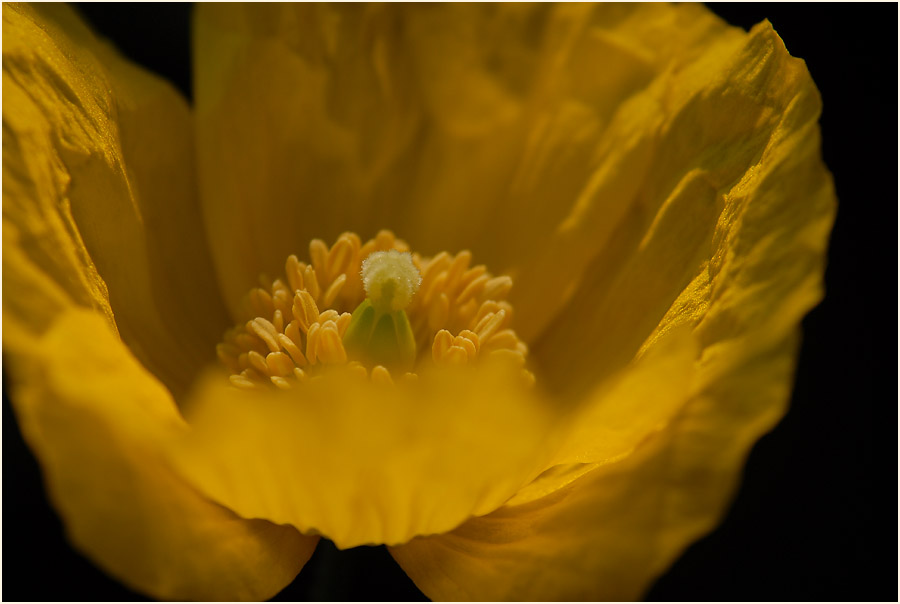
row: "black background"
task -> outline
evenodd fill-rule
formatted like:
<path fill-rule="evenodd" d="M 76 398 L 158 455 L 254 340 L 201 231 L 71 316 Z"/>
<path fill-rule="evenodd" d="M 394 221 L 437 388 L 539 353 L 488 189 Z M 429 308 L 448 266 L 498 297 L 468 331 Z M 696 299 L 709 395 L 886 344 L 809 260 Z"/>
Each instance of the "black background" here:
<path fill-rule="evenodd" d="M 897 5 L 717 4 L 710 7 L 730 23 L 746 28 L 768 17 L 794 56 L 804 58 L 823 96 L 823 154 L 838 187 L 839 212 L 832 238 L 826 277 L 827 297 L 804 321 L 804 338 L 791 409 L 784 421 L 754 447 L 737 498 L 720 527 L 696 544 L 650 589 L 648 600 L 897 600 L 897 214 Z M 23 443 L 3 388 L 3 600 L 114 600 L 143 599 L 111 580 L 68 546 L 60 523 L 46 501 L 37 464 Z M 97 31 L 114 41 L 127 56 L 170 79 L 190 97 L 189 6 L 176 4 L 80 5 L 80 9 Z M 350 600 L 403 600 L 424 598 L 383 548 L 359 548 L 341 553 L 324 540 L 298 578 L 277 599 Z"/>

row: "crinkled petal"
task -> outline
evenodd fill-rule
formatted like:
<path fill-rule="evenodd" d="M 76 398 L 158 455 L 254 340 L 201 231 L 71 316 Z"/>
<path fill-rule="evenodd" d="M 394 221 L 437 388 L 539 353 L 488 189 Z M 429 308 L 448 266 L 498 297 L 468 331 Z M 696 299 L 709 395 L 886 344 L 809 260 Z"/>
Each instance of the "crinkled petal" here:
<path fill-rule="evenodd" d="M 724 58 L 705 59 L 684 75 L 686 90 L 674 95 L 686 98 L 659 146 L 671 148 L 667 165 L 682 166 L 678 151 L 697 141 L 693 133 L 706 118 L 715 119 L 721 103 L 727 112 L 735 104 L 752 107 L 760 117 L 754 126 L 720 118 L 727 126 L 749 134 L 738 137 L 721 128 L 704 134 L 711 145 L 717 132 L 725 137 L 724 151 L 709 156 L 682 176 L 669 194 L 649 181 L 643 189 L 650 195 L 666 195 L 651 222 L 636 212 L 596 262 L 596 274 L 589 277 L 548 331 L 532 348 L 541 379 L 561 397 L 572 401 L 571 429 L 556 460 L 561 463 L 603 463 L 627 453 L 653 430 L 663 428 L 685 403 L 692 376 L 691 366 L 719 342 L 744 337 L 777 318 L 781 329 L 791 329 L 820 296 L 821 263 L 834 212 L 833 189 L 819 155 L 819 96 L 801 62 L 790 57 L 770 27 L 760 25 L 747 39 L 744 48 Z M 739 172 L 748 157 L 754 160 L 738 181 L 729 182 L 723 193 L 714 184 Z M 710 301 L 721 297 L 723 301 L 710 311 Z M 567 482 L 570 474 L 557 472 L 554 476 Z M 701 67 L 712 70 L 704 83 Z"/>
<path fill-rule="evenodd" d="M 784 239 L 784 251 L 770 252 L 770 244 L 759 243 L 757 254 L 783 257 L 796 247 L 799 227 L 813 229 L 811 255 L 820 254 L 833 212 L 830 182 L 820 159 L 817 121 L 821 107 L 820 97 L 802 61 L 792 57 L 768 23 L 739 38 L 739 44 L 712 42 L 709 51 L 675 74 L 668 74 L 621 110 L 619 116 L 646 149 L 643 169 L 622 214 L 604 213 L 602 204 L 585 204 L 570 220 L 571 228 L 588 237 L 600 222 L 612 222 L 613 235 L 597 255 L 587 263 L 583 280 L 541 336 L 529 345 L 546 383 L 574 397 L 591 386 L 590 376 L 604 375 L 630 362 L 678 298 L 702 277 L 712 281 L 715 265 L 726 261 L 724 239 L 741 231 L 734 228 L 745 208 L 765 207 L 777 217 L 764 225 L 770 237 Z M 758 188 L 770 171 L 799 170 L 777 193 L 781 199 L 748 204 L 747 187 Z M 758 275 L 765 282 L 796 283 L 782 271 L 773 271 L 771 276 Z M 577 340 L 593 343 L 591 355 L 570 343 Z M 627 140 L 626 131 L 610 133 Z"/>
<path fill-rule="evenodd" d="M 195 192 L 190 112 L 186 103 L 170 85 L 126 62 L 115 51 L 97 40 L 67 6 L 56 5 L 22 6 L 9 4 L 3 6 L 3 166 L 4 324 L 10 328 L 3 341 L 7 350 L 22 349 L 47 329 L 61 310 L 74 304 L 101 310 L 142 360 L 176 392 L 183 389 L 200 366 L 208 360 L 227 320 L 214 282 Z"/>
<path fill-rule="evenodd" d="M 818 125 L 820 99 L 802 62 L 790 58 L 769 24 L 761 24 L 747 37 L 744 47 L 726 62 L 730 69 L 712 71 L 663 132 L 659 146 L 673 145 L 668 162 L 678 164 L 683 150 L 691 170 L 667 178 L 673 189 L 644 233 L 622 235 L 615 258 L 623 258 L 622 249 L 635 249 L 620 272 L 594 278 L 595 289 L 576 294 L 571 322 L 557 321 L 548 341 L 537 344 L 535 355 L 564 392 L 585 396 L 579 414 L 586 422 L 571 432 L 561 462 L 504 507 L 445 535 L 416 539 L 392 552 L 421 589 L 433 599 L 635 599 L 691 541 L 714 527 L 732 495 L 750 446 L 782 417 L 790 394 L 801 318 L 821 299 L 825 249 L 835 210 L 834 188 L 820 158 Z M 608 391 L 593 390 L 585 374 L 618 366 L 631 357 L 621 380 Z M 635 430 L 611 434 L 636 446 L 620 459 L 609 459 L 610 429 L 623 424 Z M 666 190 L 666 170 L 659 170 L 660 181 L 646 181 L 645 191 Z M 633 392 L 662 393 L 674 389 L 670 400 L 629 396 Z M 699 83 L 702 70 L 683 74 L 687 86 Z M 595 356 L 571 342 L 590 342 L 599 349 Z M 698 216 L 700 225 L 676 215 Z M 696 244 L 697 228 L 709 232 Z M 707 151 L 691 146 L 706 139 Z M 709 186 L 718 192 L 710 201 Z M 705 60 L 714 66 L 721 57 Z"/>
<path fill-rule="evenodd" d="M 161 599 L 222 600 L 269 598 L 290 582 L 311 555 L 318 538 L 301 536 L 293 527 L 279 526 L 263 520 L 248 520 L 207 499 L 175 474 L 163 454 L 163 444 L 181 435 L 187 429 L 170 395 L 161 384 L 146 372 L 96 312 L 76 309 L 65 311 L 39 340 L 38 354 L 26 364 L 12 398 L 24 437 L 40 462 L 50 497 L 63 520 L 68 535 L 76 547 L 113 576 L 135 589 Z"/>
<path fill-rule="evenodd" d="M 548 307 L 555 311 L 556 290 L 541 283 L 550 277 L 570 284 L 599 249 L 615 222 L 594 225 L 592 234 L 567 228 L 567 217 L 586 202 L 617 219 L 646 175 L 641 146 L 627 157 L 604 136 L 621 103 L 645 88 L 660 73 L 681 67 L 713 38 L 740 36 L 699 6 L 462 4 L 442 5 L 200 5 L 195 20 L 195 58 L 199 175 L 216 267 L 233 310 L 261 270 L 275 275 L 287 255 L 301 251 L 314 236 L 330 240 L 347 229 L 368 238 L 379 228 L 390 228 L 424 254 L 469 248 L 496 273 L 511 272 L 521 277 L 512 292 L 529 338 L 540 332 Z M 598 191 L 596 172 L 621 172 L 621 178 Z"/>
<path fill-rule="evenodd" d="M 354 230 L 365 238 L 390 225 L 389 208 L 398 203 L 380 194 L 381 207 L 373 207 L 371 198 L 387 172 L 395 171 L 395 157 L 402 151 L 408 152 L 418 112 L 408 86 L 396 81 L 402 74 L 394 72 L 406 62 L 393 34 L 396 28 L 390 9 L 369 5 L 258 4 L 198 5 L 194 20 L 194 62 L 199 187 L 216 270 L 234 316 L 242 296 L 256 283 L 260 273 L 279 274 L 288 255 L 303 252 L 312 238 L 331 240 L 343 231 Z"/>
<path fill-rule="evenodd" d="M 390 551 L 424 594 L 435 600 L 638 600 L 652 580 L 662 573 L 689 543 L 716 525 L 737 483 L 740 469 L 752 444 L 780 418 L 789 395 L 797 338 L 792 335 L 755 350 L 744 358 L 721 364 L 703 378 L 707 381 L 662 431 L 655 432 L 622 461 L 600 466 L 544 497 L 501 508 L 488 516 L 473 519 L 448 534 L 415 539 Z M 742 342 L 730 346 L 732 354 L 746 345 Z"/>
<path fill-rule="evenodd" d="M 781 330 L 792 329 L 821 296 L 821 264 L 834 213 L 834 195 L 830 178 L 820 159 L 817 119 L 821 108 L 818 94 L 801 61 L 790 57 L 772 28 L 764 23 L 748 35 L 743 48 L 726 57 L 704 58 L 682 75 L 683 90 L 670 93 L 681 100 L 656 144 L 661 167 L 676 168 L 674 177 L 661 168 L 657 178 L 674 184 L 671 192 L 653 180 L 642 187 L 644 199 L 663 199 L 651 220 L 641 212 L 632 212 L 610 244 L 593 262 L 593 270 L 541 338 L 531 346 L 541 383 L 575 406 L 573 426 L 583 442 L 595 441 L 594 449 L 612 453 L 608 422 L 629 426 L 632 443 L 646 435 L 654 423 L 662 427 L 684 403 L 684 385 L 693 378 L 689 369 L 660 370 L 650 416 L 646 400 L 633 405 L 628 383 L 650 394 L 654 380 L 637 376 L 657 371 L 644 356 L 660 358 L 695 357 L 698 363 L 721 342 L 745 337 L 777 319 Z M 694 332 L 670 352 L 654 351 L 671 332 Z M 702 138 L 711 149 L 690 149 Z M 731 115 L 750 116 L 748 124 L 725 116 Z M 567 461 L 602 462 L 582 456 Z M 680 158 L 689 150 L 695 161 Z M 711 129 L 706 120 L 722 125 Z"/>
<path fill-rule="evenodd" d="M 342 548 L 366 544 L 400 544 L 415 536 L 450 531 L 470 516 L 492 512 L 532 478 L 543 463 L 550 440 L 550 411 L 525 389 L 518 371 L 508 372 L 493 366 L 422 374 L 419 379 L 381 386 L 340 371 L 307 381 L 288 391 L 266 390 L 244 391 L 222 385 L 228 382 L 216 374 L 197 394 L 186 410 L 192 430 L 183 443 L 172 451 L 172 462 L 206 495 L 246 517 L 258 517 L 295 526 L 305 532 L 325 535 Z"/>

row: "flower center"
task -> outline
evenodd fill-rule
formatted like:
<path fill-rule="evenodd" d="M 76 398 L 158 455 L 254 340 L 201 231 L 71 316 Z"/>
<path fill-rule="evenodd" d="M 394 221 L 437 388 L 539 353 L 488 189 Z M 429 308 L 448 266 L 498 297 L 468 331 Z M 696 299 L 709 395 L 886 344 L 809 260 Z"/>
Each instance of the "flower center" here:
<path fill-rule="evenodd" d="M 444 251 L 428 259 L 410 251 L 408 245 L 387 230 L 363 244 L 355 233 L 343 233 L 330 249 L 319 239 L 309 242 L 310 263 L 302 262 L 293 254 L 285 262 L 285 277 L 272 281 L 261 275 L 261 286 L 251 290 L 242 302 L 243 321 L 228 331 L 217 348 L 218 357 L 231 373 L 231 384 L 247 389 L 270 385 L 288 389 L 335 366 L 343 366 L 374 381 L 392 382 L 394 378 L 412 379 L 425 363 L 464 365 L 492 355 L 504 355 L 521 366 L 526 381 L 534 378 L 524 367 L 527 348 L 510 327 L 513 309 L 505 299 L 513 284 L 508 276 L 493 277 L 483 265 L 470 266 L 472 255 L 468 250 L 452 255 Z"/>
<path fill-rule="evenodd" d="M 371 366 L 382 366 L 395 370 L 412 368 L 416 360 L 416 343 L 408 318 L 404 310 L 410 303 L 421 282 L 421 277 L 409 253 L 395 250 L 372 252 L 362 263 L 361 274 L 367 297 L 353 312 L 350 323 L 343 337 L 343 343 L 351 358 Z"/>

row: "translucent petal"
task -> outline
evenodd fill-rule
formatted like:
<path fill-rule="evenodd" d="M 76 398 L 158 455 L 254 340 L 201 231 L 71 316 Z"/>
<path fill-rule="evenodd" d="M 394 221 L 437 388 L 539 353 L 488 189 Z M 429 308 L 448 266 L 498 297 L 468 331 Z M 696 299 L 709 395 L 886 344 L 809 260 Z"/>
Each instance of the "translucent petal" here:
<path fill-rule="evenodd" d="M 416 539 L 392 550 L 392 554 L 424 593 L 434 600 L 639 600 L 647 586 L 695 539 L 716 525 L 736 486 L 747 452 L 754 442 L 780 418 L 789 395 L 797 337 L 790 335 L 749 351 L 744 341 L 727 345 L 732 357 L 704 374 L 705 383 L 662 431 L 654 432 L 632 454 L 618 462 L 599 466 L 543 498 L 501 508 L 488 516 L 473 519 L 448 534 Z"/>
<path fill-rule="evenodd" d="M 69 8 L 59 5 L 3 6 L 3 115 L 4 322 L 12 327 L 4 345 L 26 346 L 52 324 L 55 313 L 72 304 L 100 309 L 117 327 L 120 334 L 145 363 L 175 391 L 182 390 L 198 367 L 208 360 L 223 327 L 228 325 L 213 278 L 195 194 L 191 121 L 187 104 L 169 85 L 123 60 L 116 52 L 96 39 Z"/>
<path fill-rule="evenodd" d="M 772 292 L 795 287 L 803 274 L 813 276 L 833 215 L 833 191 L 820 157 L 817 121 L 821 107 L 819 95 L 802 61 L 791 57 L 770 25 L 759 26 L 737 46 L 712 48 L 679 73 L 663 79 L 624 112 L 639 127 L 648 147 L 645 168 L 626 212 L 616 215 L 603 214 L 602 207 L 585 206 L 583 213 L 572 217 L 572 227 L 588 237 L 599 220 L 613 221 L 615 234 L 586 266 L 584 278 L 543 334 L 530 344 L 533 357 L 542 370 L 538 377 L 576 398 L 591 385 L 588 376 L 601 376 L 629 364 L 669 311 L 677 316 L 695 293 L 694 306 L 712 292 L 688 292 L 717 278 L 717 266 L 757 257 L 781 269 L 753 275 Z M 740 222 L 758 211 L 769 215 L 749 237 Z M 572 341 L 590 342 L 593 353 L 587 356 Z M 766 297 L 763 312 L 775 311 L 774 301 Z M 770 188 L 755 201 L 749 191 Z M 792 175 L 781 183 L 776 180 L 786 173 Z M 696 325 L 702 311 L 689 320 Z M 753 257 L 745 253 L 756 246 Z M 742 248 L 732 248 L 740 239 Z"/>
<path fill-rule="evenodd" d="M 472 4 L 404 6 L 201 5 L 195 19 L 197 125 L 202 190 L 216 266 L 232 308 L 262 269 L 274 275 L 287 255 L 297 252 L 314 236 L 330 240 L 348 228 L 367 238 L 380 228 L 391 228 L 423 254 L 470 249 L 496 273 L 509 272 L 524 276 L 513 291 L 526 323 L 540 319 L 552 301 L 538 284 L 552 265 L 561 283 L 572 283 L 607 238 L 597 231 L 615 226 L 595 218 L 592 232 L 567 228 L 567 216 L 586 203 L 614 216 L 632 202 L 630 193 L 643 180 L 643 148 L 637 135 L 626 141 L 605 135 L 621 104 L 645 88 L 657 74 L 677 70 L 712 39 L 740 36 L 700 7 Z M 597 190 L 597 173 L 621 169 L 627 182 Z M 540 332 L 543 322 L 529 328 L 529 337 Z"/>
<path fill-rule="evenodd" d="M 163 444 L 187 430 L 168 391 L 141 367 L 99 314 L 88 310 L 67 310 L 40 339 L 37 355 L 20 364 L 17 376 L 21 385 L 13 391 L 12 401 L 26 441 L 40 461 L 50 498 L 65 524 L 68 535 L 77 548 L 113 576 L 131 587 L 161 599 L 188 600 L 264 599 L 274 595 L 294 578 L 311 554 L 318 539 L 301 536 L 294 528 L 275 525 L 263 520 L 246 520 L 204 497 L 176 475 L 163 454 Z"/>
<path fill-rule="evenodd" d="M 652 433 L 665 428 L 671 419 L 688 401 L 693 374 L 693 365 L 699 351 L 687 329 L 681 329 L 630 366 L 614 379 L 591 392 L 567 419 L 568 425 L 564 430 L 563 440 L 554 458 L 554 463 L 611 463 L 629 454 Z"/>
<path fill-rule="evenodd" d="M 302 383 L 290 391 L 241 391 L 223 386 L 224 380 L 216 374 L 197 394 L 187 413 L 193 430 L 172 455 L 173 463 L 204 493 L 246 517 L 257 517 L 293 525 L 305 532 L 325 535 L 342 548 L 366 544 L 401 543 L 415 536 L 449 531 L 470 516 L 495 510 L 546 465 L 551 424 L 549 411 L 525 390 L 518 373 L 487 366 L 422 374 L 416 380 L 398 380 L 397 385 L 378 384 L 339 371 Z"/>
<path fill-rule="evenodd" d="M 448 535 L 417 539 L 392 551 L 423 592 L 435 599 L 636 599 L 688 544 L 715 525 L 733 493 L 748 450 L 783 415 L 791 386 L 801 318 L 821 297 L 825 250 L 836 207 L 831 179 L 820 159 L 818 125 L 819 97 L 802 62 L 789 57 L 768 23 L 759 25 L 731 57 L 711 56 L 679 76 L 686 90 L 694 89 L 655 144 L 671 148 L 655 177 L 641 188 L 663 202 L 657 215 L 629 221 L 599 258 L 597 272 L 572 299 L 568 315 L 557 320 L 533 350 L 550 383 L 580 402 L 558 466 L 554 466 L 500 510 L 467 523 Z M 593 387 L 588 375 L 606 374 L 623 365 L 622 377 L 605 390 Z M 631 453 L 615 458 L 608 446 L 634 443 Z M 686 173 L 664 170 L 684 163 L 690 168 Z M 597 351 L 588 355 L 578 342 L 588 342 Z"/>

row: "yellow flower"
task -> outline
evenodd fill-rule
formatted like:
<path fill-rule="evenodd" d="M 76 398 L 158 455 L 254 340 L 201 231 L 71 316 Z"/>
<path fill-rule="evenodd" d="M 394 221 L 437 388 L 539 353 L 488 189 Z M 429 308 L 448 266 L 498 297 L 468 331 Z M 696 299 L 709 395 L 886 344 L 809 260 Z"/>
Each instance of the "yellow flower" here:
<path fill-rule="evenodd" d="M 713 528 L 730 498 L 747 451 L 785 413 L 802 317 L 820 299 L 824 252 L 835 209 L 834 189 L 819 154 L 819 96 L 802 62 L 791 57 L 767 22 L 746 33 L 726 25 L 699 6 L 421 6 L 201 5 L 195 17 L 195 106 L 100 42 L 65 6 L 3 7 L 3 342 L 17 419 L 44 472 L 49 494 L 74 544 L 112 576 L 157 598 L 250 599 L 271 597 L 297 575 L 323 534 L 341 547 L 383 543 L 424 593 L 435 599 L 636 599 L 691 541 Z M 410 267 L 368 271 L 365 284 L 377 316 L 356 341 L 347 314 L 365 298 L 359 268 L 372 249 L 404 251 Z M 374 368 L 375 323 L 391 316 L 399 352 Z M 214 369 L 217 349 L 232 378 Z"/>

